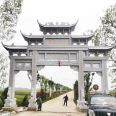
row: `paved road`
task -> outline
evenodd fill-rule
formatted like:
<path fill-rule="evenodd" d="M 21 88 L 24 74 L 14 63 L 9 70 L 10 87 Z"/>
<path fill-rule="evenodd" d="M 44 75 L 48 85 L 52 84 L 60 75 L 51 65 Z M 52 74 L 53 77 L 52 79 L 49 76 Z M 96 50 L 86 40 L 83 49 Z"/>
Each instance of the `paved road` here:
<path fill-rule="evenodd" d="M 41 113 L 40 111 L 27 111 L 16 114 L 15 116 L 86 116 L 86 114 L 84 113 L 80 113 L 82 112 L 77 111 L 76 107 L 73 101 L 73 92 L 71 92 L 67 93 L 67 94 L 69 98 L 68 105 L 67 107 L 63 105 L 63 96 L 65 95 L 61 95 L 61 96 L 47 102 L 43 104 L 42 109 Z"/>

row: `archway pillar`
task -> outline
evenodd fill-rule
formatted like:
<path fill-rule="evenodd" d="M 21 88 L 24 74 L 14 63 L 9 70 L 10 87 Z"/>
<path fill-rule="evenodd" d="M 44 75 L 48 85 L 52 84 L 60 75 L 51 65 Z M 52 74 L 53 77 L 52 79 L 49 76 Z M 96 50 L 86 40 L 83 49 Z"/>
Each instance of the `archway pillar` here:
<path fill-rule="evenodd" d="M 102 60 L 102 72 L 101 83 L 102 93 L 107 93 L 108 91 L 108 85 L 107 72 L 107 64 L 106 66 L 107 61 L 106 60 Z"/>
<path fill-rule="evenodd" d="M 7 99 L 5 99 L 5 102 L 3 110 L 4 109 L 15 109 L 17 105 L 16 104 L 15 91 L 15 73 L 17 73 L 17 71 L 14 71 L 15 63 L 15 61 L 11 55 L 10 58 L 10 67 L 9 80 L 9 87 L 8 88 Z"/>
<path fill-rule="evenodd" d="M 32 70 L 34 71 L 33 72 L 35 71 L 35 74 L 36 75 L 32 75 L 32 72 L 32 71 L 29 71 L 28 70 L 28 74 L 29 72 L 32 77 L 30 78 L 31 82 L 31 97 L 29 101 L 28 110 L 36 110 L 37 109 L 36 96 L 36 90 L 37 76 L 37 71 L 42 70 L 40 69 L 44 68 L 44 66 L 38 66 L 37 65 L 36 70 Z M 33 79 L 33 77 L 34 77 L 34 78 Z"/>
<path fill-rule="evenodd" d="M 28 110 L 36 110 L 37 109 L 36 98 L 36 90 L 37 76 L 37 68 L 36 64 L 37 60 L 37 51 L 33 51 L 32 62 L 32 73 L 31 86 L 31 98 L 29 100 Z"/>
<path fill-rule="evenodd" d="M 78 106 L 80 110 L 84 110 L 88 108 L 87 107 L 85 104 L 85 96 L 84 83 L 84 69 L 83 56 L 83 51 L 79 51 L 79 62 L 78 60 L 79 64 L 79 68 L 78 79 L 78 95 L 77 106 Z"/>

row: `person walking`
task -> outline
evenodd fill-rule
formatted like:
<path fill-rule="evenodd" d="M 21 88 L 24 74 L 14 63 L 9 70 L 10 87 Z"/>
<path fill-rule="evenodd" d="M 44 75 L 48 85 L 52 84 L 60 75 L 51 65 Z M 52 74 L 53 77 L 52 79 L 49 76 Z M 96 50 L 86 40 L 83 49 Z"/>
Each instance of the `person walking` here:
<path fill-rule="evenodd" d="M 38 111 L 41 111 L 42 107 L 42 100 L 39 96 L 36 101 L 38 106 Z"/>
<path fill-rule="evenodd" d="M 63 97 L 64 101 L 64 107 L 66 105 L 67 107 L 68 96 L 67 95 Z"/>

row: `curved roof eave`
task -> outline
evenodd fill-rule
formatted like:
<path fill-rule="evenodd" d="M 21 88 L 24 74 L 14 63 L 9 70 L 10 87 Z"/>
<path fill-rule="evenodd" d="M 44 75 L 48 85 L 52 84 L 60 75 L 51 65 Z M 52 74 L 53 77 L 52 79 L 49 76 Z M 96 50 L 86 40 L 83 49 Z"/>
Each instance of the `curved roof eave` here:
<path fill-rule="evenodd" d="M 95 35 L 93 34 L 89 35 L 71 35 L 71 37 L 77 39 L 75 38 L 79 39 L 77 38 L 81 38 L 84 39 L 82 38 L 89 39 L 90 39 Z"/>
<path fill-rule="evenodd" d="M 37 20 L 37 22 L 41 31 L 43 31 L 44 25 L 42 24 Z"/>
<path fill-rule="evenodd" d="M 26 41 L 28 41 L 29 37 L 30 39 L 35 38 L 43 38 L 43 35 L 29 35 L 23 34 L 21 31 L 21 34 Z"/>
<path fill-rule="evenodd" d="M 6 45 L 1 42 L 4 48 L 9 51 L 10 50 L 27 50 L 27 46 L 18 46 L 10 45 Z"/>
<path fill-rule="evenodd" d="M 26 41 L 27 41 L 27 35 L 23 34 L 21 30 L 20 32 L 21 34 Z"/>
<path fill-rule="evenodd" d="M 116 46 L 91 46 L 90 45 L 89 50 L 106 50 L 110 51 L 111 50 L 115 47 L 116 47 Z"/>
<path fill-rule="evenodd" d="M 6 45 L 4 44 L 2 43 L 4 42 L 1 42 L 2 46 L 7 50 L 8 50 Z"/>
<path fill-rule="evenodd" d="M 77 25 L 78 19 L 74 24 L 70 25 L 70 27 L 75 27 Z"/>
<path fill-rule="evenodd" d="M 51 28 L 52 26 L 52 25 L 46 25 L 48 26 L 41 24 L 37 19 L 37 23 L 39 24 L 40 29 L 45 28 Z M 64 27 L 72 28 L 76 28 L 75 27 L 78 21 L 77 19 L 76 23 L 69 25 L 64 25 Z M 53 25 L 53 26 L 54 27 L 58 28 L 56 27 L 61 27 L 62 29 L 63 25 Z"/>
<path fill-rule="evenodd" d="M 37 24 L 38 22 L 39 26 L 44 27 L 43 23 L 42 25 L 37 19 Z"/>

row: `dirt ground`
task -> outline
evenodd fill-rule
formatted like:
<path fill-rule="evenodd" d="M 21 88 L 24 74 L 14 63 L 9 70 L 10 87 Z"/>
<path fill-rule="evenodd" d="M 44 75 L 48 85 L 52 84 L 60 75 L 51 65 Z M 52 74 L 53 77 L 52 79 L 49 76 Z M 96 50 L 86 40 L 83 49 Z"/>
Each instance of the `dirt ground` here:
<path fill-rule="evenodd" d="M 76 107 L 76 106 L 73 101 L 73 92 L 68 92 L 67 94 L 69 98 L 68 102 L 68 106 L 67 107 L 63 105 L 63 99 L 64 95 L 67 95 L 65 94 L 60 96 L 54 99 L 47 102 L 42 105 L 42 111 L 27 111 L 18 113 L 14 116 L 86 116 L 86 113 L 79 112 Z"/>

